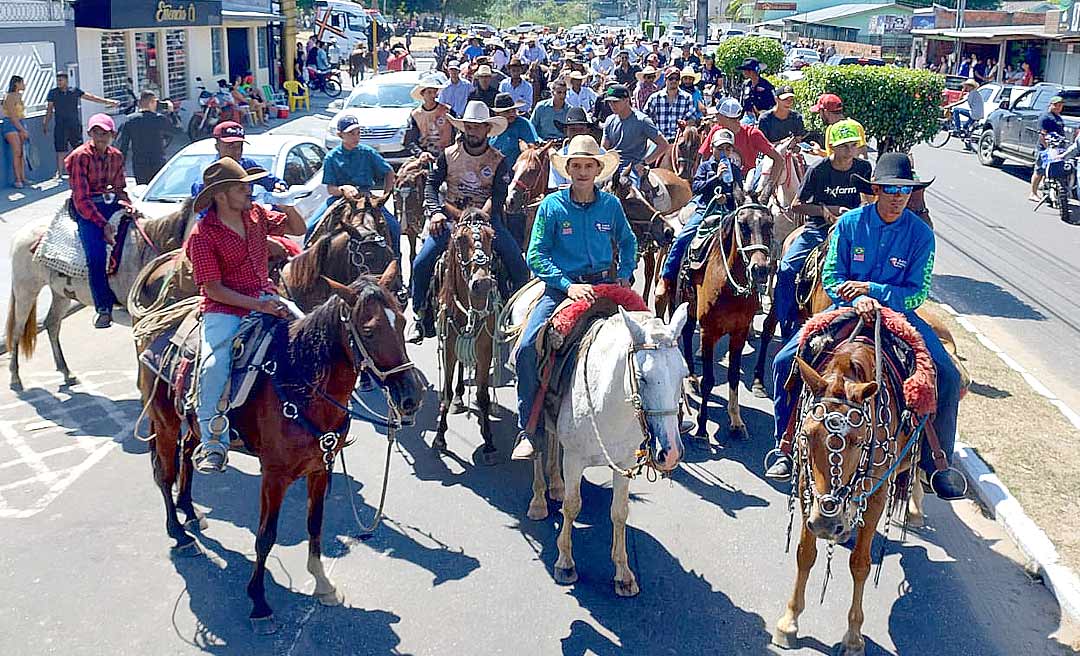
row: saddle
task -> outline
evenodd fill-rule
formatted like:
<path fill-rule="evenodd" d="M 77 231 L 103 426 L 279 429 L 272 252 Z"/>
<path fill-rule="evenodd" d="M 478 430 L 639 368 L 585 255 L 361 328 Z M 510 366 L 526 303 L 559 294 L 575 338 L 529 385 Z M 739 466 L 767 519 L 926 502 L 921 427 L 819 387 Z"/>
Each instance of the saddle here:
<path fill-rule="evenodd" d="M 78 233 L 77 221 L 81 220 L 76 217 L 70 197 L 55 214 L 46 231 L 31 248 L 33 260 L 58 273 L 73 278 L 87 278 L 89 274 L 84 248 Z M 108 222 L 117 228 L 116 239 L 116 247 L 106 244 L 107 274 L 112 275 L 119 268 L 125 236 L 133 218 L 125 211 L 115 212 Z"/>
<path fill-rule="evenodd" d="M 726 233 L 725 220 L 725 214 L 712 214 L 705 217 L 698 229 L 687 251 L 685 262 L 689 271 L 696 271 L 704 267 L 707 262 L 708 256 L 718 237 Z"/>
<path fill-rule="evenodd" d="M 829 244 L 831 240 L 832 228 L 830 228 L 826 239 L 811 250 L 808 254 L 801 269 L 797 272 L 795 280 L 795 295 L 796 305 L 799 311 L 809 314 L 814 293 L 817 287 L 821 284 L 824 264 L 829 248 Z"/>

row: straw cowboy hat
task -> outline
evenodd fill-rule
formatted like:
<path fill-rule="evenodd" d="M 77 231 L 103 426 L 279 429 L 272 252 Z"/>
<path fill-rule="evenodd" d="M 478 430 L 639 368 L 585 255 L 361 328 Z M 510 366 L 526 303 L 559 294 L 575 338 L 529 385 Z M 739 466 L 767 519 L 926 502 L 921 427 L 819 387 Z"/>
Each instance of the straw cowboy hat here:
<path fill-rule="evenodd" d="M 605 151 L 600 147 L 592 136 L 586 135 L 578 135 L 573 138 L 567 146 L 565 155 L 559 152 L 552 152 L 551 157 L 551 165 L 563 178 L 572 179 L 567 169 L 570 159 L 585 158 L 596 160 L 600 165 L 601 169 L 596 179 L 597 184 L 609 178 L 615 173 L 620 161 L 619 154 L 613 150 Z"/>
<path fill-rule="evenodd" d="M 701 77 L 700 73 L 696 72 L 692 67 L 684 67 L 679 74 L 680 80 L 688 77 L 693 78 L 695 85 L 700 81 Z"/>
<path fill-rule="evenodd" d="M 441 90 L 446 86 L 437 82 L 434 78 L 430 77 L 426 79 L 420 79 L 409 95 L 415 100 L 423 103 L 422 90 L 430 88 Z"/>
<path fill-rule="evenodd" d="M 505 131 L 507 124 L 506 118 L 501 116 L 492 116 L 490 110 L 486 104 L 481 101 L 469 101 L 461 118 L 446 116 L 452 125 L 459 130 L 464 130 L 464 124 L 486 124 L 491 126 L 489 136 L 494 137 Z"/>
<path fill-rule="evenodd" d="M 638 71 L 635 75 L 638 81 L 644 81 L 644 77 L 647 75 L 657 76 L 659 72 L 656 68 L 651 65 L 646 65 L 642 70 Z"/>
<path fill-rule="evenodd" d="M 213 195 L 224 190 L 223 188 L 231 184 L 240 183 L 246 184 L 268 176 L 268 171 L 254 167 L 249 171 L 244 169 L 239 163 L 229 157 L 223 157 L 207 167 L 203 174 L 204 187 L 195 198 L 192 209 L 197 213 L 207 208 L 212 200 Z"/>
<path fill-rule="evenodd" d="M 491 68 L 487 65 L 481 65 L 476 70 L 473 75 L 474 78 L 481 77 L 492 77 L 493 73 Z"/>

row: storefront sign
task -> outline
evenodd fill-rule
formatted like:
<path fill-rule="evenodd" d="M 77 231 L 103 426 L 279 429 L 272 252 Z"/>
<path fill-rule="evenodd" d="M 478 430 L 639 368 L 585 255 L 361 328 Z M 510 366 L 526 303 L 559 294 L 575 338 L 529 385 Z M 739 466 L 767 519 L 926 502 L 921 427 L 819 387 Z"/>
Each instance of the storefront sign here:
<path fill-rule="evenodd" d="M 911 33 L 911 15 L 878 15 L 869 17 L 868 26 L 868 31 L 870 34 L 883 35 L 881 34 Z"/>
<path fill-rule="evenodd" d="M 793 2 L 755 2 L 754 9 L 758 11 L 797 11 L 797 3 Z"/>
<path fill-rule="evenodd" d="M 1063 32 L 1080 32 L 1080 2 L 1074 2 L 1071 6 L 1061 11 L 1059 18 L 1059 29 Z"/>
<path fill-rule="evenodd" d="M 222 0 L 80 0 L 75 6 L 75 22 L 77 27 L 104 29 L 170 28 L 221 25 Z"/>
<path fill-rule="evenodd" d="M 936 17 L 933 13 L 928 15 L 913 15 L 911 18 L 911 28 L 920 30 L 929 29 L 936 29 Z"/>

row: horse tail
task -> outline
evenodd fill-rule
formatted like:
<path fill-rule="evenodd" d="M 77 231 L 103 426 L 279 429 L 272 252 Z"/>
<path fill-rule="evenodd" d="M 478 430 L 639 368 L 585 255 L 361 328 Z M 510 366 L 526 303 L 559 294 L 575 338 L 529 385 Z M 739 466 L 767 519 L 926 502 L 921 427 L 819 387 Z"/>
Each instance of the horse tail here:
<path fill-rule="evenodd" d="M 14 338 L 16 328 L 15 321 L 16 300 L 14 291 L 11 292 L 6 325 L 6 347 L 9 352 L 14 353 L 17 346 L 25 357 L 29 358 L 33 355 L 36 345 L 37 334 L 36 301 L 31 301 L 31 305 L 29 315 L 24 326 L 17 345 Z"/>

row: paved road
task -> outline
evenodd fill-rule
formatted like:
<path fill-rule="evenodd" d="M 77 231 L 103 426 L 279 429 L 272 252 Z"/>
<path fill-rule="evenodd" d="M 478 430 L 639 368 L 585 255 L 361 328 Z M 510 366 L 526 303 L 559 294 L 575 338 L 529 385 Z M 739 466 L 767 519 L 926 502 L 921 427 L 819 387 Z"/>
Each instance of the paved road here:
<path fill-rule="evenodd" d="M 1045 207 L 1033 213 L 1034 204 L 1027 200 L 1031 168 L 1008 163 L 1001 169 L 980 166 L 973 153 L 964 153 L 961 146 L 952 141 L 939 151 L 923 145 L 914 151 L 921 174 L 938 176 L 926 198 L 933 215 L 938 246 L 933 293 L 962 312 L 973 315 L 976 325 L 1076 410 L 1080 405 L 1080 352 L 1073 346 L 1080 341 L 1080 228 L 1062 223 L 1053 209 Z"/>

